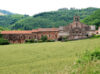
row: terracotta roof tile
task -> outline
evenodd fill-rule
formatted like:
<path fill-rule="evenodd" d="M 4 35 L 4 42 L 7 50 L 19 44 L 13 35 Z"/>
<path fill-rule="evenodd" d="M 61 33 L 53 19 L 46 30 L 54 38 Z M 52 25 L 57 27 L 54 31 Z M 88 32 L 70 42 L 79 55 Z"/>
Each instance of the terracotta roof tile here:
<path fill-rule="evenodd" d="M 44 32 L 48 31 L 46 32 L 51 31 L 58 31 L 60 29 L 56 28 L 38 28 L 40 29 L 35 29 L 27 31 L 2 31 L 1 34 L 31 34 L 33 32 Z"/>
<path fill-rule="evenodd" d="M 31 34 L 33 32 L 31 31 L 2 31 L 1 34 Z"/>

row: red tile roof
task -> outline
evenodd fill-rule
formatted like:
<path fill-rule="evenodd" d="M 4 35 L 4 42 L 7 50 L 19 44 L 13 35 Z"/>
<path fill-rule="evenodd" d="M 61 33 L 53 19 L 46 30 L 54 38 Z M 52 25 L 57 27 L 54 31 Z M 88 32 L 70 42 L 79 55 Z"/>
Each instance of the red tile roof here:
<path fill-rule="evenodd" d="M 54 31 L 58 31 L 60 29 L 56 28 L 38 28 L 40 29 L 35 29 L 27 31 L 2 31 L 1 34 L 31 34 L 33 32 L 44 32 L 48 31 L 46 32 Z"/>
<path fill-rule="evenodd" d="M 2 31 L 1 34 L 31 34 L 33 32 L 31 31 Z"/>

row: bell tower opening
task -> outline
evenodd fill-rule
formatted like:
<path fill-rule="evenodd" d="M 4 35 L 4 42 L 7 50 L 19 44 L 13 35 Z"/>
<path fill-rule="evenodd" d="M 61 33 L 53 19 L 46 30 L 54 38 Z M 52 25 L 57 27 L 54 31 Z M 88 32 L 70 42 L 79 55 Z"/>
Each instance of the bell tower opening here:
<path fill-rule="evenodd" d="M 74 16 L 74 21 L 77 21 L 75 22 L 80 21 L 80 17 L 78 16 Z"/>

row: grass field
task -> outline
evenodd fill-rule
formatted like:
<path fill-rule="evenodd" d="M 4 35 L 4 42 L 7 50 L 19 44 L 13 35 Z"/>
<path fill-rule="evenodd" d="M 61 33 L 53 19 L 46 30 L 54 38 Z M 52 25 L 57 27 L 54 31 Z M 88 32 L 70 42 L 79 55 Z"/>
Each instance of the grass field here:
<path fill-rule="evenodd" d="M 74 64 L 78 58 L 78 56 L 82 55 L 86 50 L 90 50 L 90 51 L 94 50 L 98 48 L 99 50 L 100 46 L 100 38 L 96 39 L 88 39 L 75 41 L 63 42 L 57 42 L 41 43 L 25 44 L 15 44 L 0 46 L 0 74 L 69 74 L 69 69 L 71 69 L 71 68 Z M 84 74 L 86 74 L 85 72 Z M 100 67 L 99 68 L 100 70 Z"/>

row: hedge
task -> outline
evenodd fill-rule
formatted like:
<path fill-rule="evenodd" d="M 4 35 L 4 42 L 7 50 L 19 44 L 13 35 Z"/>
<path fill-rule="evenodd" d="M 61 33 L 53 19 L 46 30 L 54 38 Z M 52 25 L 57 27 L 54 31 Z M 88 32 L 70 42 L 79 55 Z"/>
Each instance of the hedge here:
<path fill-rule="evenodd" d="M 0 38 L 0 45 L 6 45 L 10 44 L 9 41 L 3 38 Z"/>

